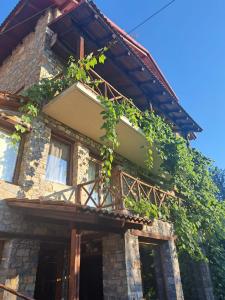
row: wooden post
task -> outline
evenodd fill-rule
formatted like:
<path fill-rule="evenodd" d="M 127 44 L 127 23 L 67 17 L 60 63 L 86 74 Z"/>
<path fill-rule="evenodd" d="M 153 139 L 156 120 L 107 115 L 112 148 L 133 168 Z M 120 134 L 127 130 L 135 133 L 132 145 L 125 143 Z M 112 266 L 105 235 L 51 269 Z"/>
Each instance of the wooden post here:
<path fill-rule="evenodd" d="M 70 267 L 69 286 L 69 300 L 79 300 L 79 296 L 80 276 L 80 257 L 81 239 L 81 235 L 79 231 L 75 229 L 72 229 L 71 234 L 71 242 L 70 261 Z"/>
<path fill-rule="evenodd" d="M 78 40 L 77 47 L 77 51 L 78 59 L 83 59 L 85 55 L 84 39 L 83 35 L 82 37 L 81 35 Z"/>

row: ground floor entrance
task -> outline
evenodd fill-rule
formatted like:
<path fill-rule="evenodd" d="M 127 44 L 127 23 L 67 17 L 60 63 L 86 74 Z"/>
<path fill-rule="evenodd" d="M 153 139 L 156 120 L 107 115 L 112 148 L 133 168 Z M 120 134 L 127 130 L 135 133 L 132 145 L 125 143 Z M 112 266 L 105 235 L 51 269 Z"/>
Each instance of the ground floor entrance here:
<path fill-rule="evenodd" d="M 69 286 L 69 265 L 70 255 L 68 250 L 70 246 L 66 243 L 64 244 L 48 243 L 41 243 L 39 254 L 35 287 L 34 298 L 37 300 L 54 300 L 67 299 Z M 79 289 L 79 300 L 99 300 L 103 299 L 103 273 L 102 250 L 102 242 L 98 239 L 93 241 L 84 241 L 81 245 Z"/>
<path fill-rule="evenodd" d="M 21 205 L 21 211 L 24 215 L 23 228 L 31 228 L 30 232 L 7 232 L 0 234 L 0 238 L 3 239 L 2 262 L 0 266 L 0 283 L 33 299 L 40 300 L 85 300 L 136 299 L 179 300 L 183 299 L 178 263 L 173 235 L 170 224 L 161 221 L 144 219 L 119 212 L 98 211 L 94 209 L 78 207 L 68 203 L 55 204 L 51 201 L 25 200 L 21 201 L 9 202 L 15 204 L 14 208 Z M 140 247 L 141 242 L 143 245 L 150 244 L 157 246 L 153 252 L 149 247 Z M 159 259 L 161 260 L 161 267 L 154 267 Z M 160 294 L 161 289 L 165 291 L 165 295 Z M 6 300 L 5 291 L 2 299 Z"/>
<path fill-rule="evenodd" d="M 82 249 L 81 254 L 80 282 L 80 300 L 87 300 L 91 299 L 96 300 L 103 300 L 103 272 L 102 249 L 102 245 L 101 241 L 92 242 L 84 243 L 81 248 Z"/>
<path fill-rule="evenodd" d="M 140 242 L 139 247 L 141 267 L 141 273 L 142 281 L 143 295 L 145 300 L 150 300 L 167 299 L 165 289 L 165 284 L 164 280 L 162 263 L 160 255 L 160 245 L 156 243 L 148 243 L 144 242 L 144 243 Z"/>
<path fill-rule="evenodd" d="M 40 246 L 37 271 L 34 298 L 38 300 L 57 300 L 61 299 L 62 295 L 62 286 L 64 269 L 64 265 L 65 261 L 64 256 L 65 249 L 64 245 L 60 245 L 52 243 L 42 243 Z"/>

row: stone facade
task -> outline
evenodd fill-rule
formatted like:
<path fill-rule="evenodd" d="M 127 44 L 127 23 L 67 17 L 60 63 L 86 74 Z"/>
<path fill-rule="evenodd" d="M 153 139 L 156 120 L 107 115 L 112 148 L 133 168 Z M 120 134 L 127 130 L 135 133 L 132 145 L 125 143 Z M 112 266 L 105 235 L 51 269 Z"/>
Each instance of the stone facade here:
<path fill-rule="evenodd" d="M 165 242 L 161 245 L 160 250 L 162 265 L 166 293 L 168 299 L 177 299 L 184 300 L 182 286 L 181 282 L 179 264 L 175 245 L 174 240 L 170 240 Z"/>
<path fill-rule="evenodd" d="M 45 173 L 48 155 L 49 151 L 49 147 L 51 135 L 51 130 L 40 120 L 36 120 L 33 124 L 33 128 L 31 132 L 27 134 L 24 146 L 23 152 L 24 154 L 22 158 L 21 166 L 20 170 L 20 174 L 18 182 L 21 188 L 21 197 L 35 198 L 42 196 L 40 191 L 44 191 L 45 177 Z"/>
<path fill-rule="evenodd" d="M 8 91 L 14 93 L 21 89 L 25 89 L 37 82 L 42 78 L 44 78 L 58 74 L 61 70 L 61 65 L 53 53 L 49 49 L 49 45 L 51 38 L 51 32 L 47 29 L 47 25 L 53 18 L 54 12 L 53 10 L 49 10 L 38 21 L 34 32 L 32 32 L 24 38 L 19 45 L 15 48 L 10 56 L 6 58 L 3 64 L 0 68 L 0 90 Z"/>
<path fill-rule="evenodd" d="M 20 291 L 25 294 L 32 297 L 34 292 L 37 268 L 39 247 L 39 241 L 26 240 L 14 239 L 9 242 L 8 241 L 9 245 L 7 245 L 7 256 L 3 270 L 5 270 L 5 274 L 1 274 L 1 279 L 5 276 L 5 284 L 12 289 Z M 6 292 L 4 292 L 1 299 L 8 300 L 16 300 L 16 296 Z"/>
<path fill-rule="evenodd" d="M 69 186 L 47 181 L 45 177 L 51 135 L 56 131 L 70 139 L 73 144 L 72 175 L 72 184 L 76 185 L 87 181 L 89 159 L 92 154 L 99 155 L 100 145 L 89 138 L 41 114 L 34 122 L 31 133 L 26 134 L 18 182 L 18 186 L 0 181 L 0 238 L 2 233 L 10 235 L 18 235 L 18 238 L 12 238 L 5 241 L 4 254 L 4 260 L 0 267 L 0 282 L 33 297 L 34 291 L 40 242 L 42 237 L 68 237 L 70 233 L 67 225 L 46 223 L 26 217 L 19 211 L 9 208 L 5 202 L 5 198 L 25 198 L 33 199 L 51 195 L 67 188 Z M 62 66 L 49 48 L 52 33 L 47 29 L 47 25 L 53 18 L 52 10 L 40 18 L 34 32 L 30 33 L 5 61 L 0 69 L 0 89 L 15 92 L 21 89 L 25 89 L 37 82 L 42 78 L 57 75 L 60 71 Z M 104 298 L 108 300 L 141 300 L 143 297 L 138 237 L 133 235 L 130 230 L 121 235 L 110 233 L 103 239 L 103 276 Z M 162 260 L 162 268 L 165 278 L 167 298 L 171 300 L 182 300 L 183 296 L 179 273 L 179 268 L 174 241 L 170 240 L 164 242 L 160 248 L 160 256 Z M 151 227 L 146 225 L 143 229 L 154 237 L 170 238 L 174 235 L 170 224 L 156 220 Z M 135 176 L 137 173 L 136 166 L 117 154 L 116 163 Z M 6 293 L 0 295 L 0 299 L 16 299 Z M 30 235 L 29 239 L 21 238 L 22 235 Z"/>
<path fill-rule="evenodd" d="M 132 235 L 132 231 L 128 231 L 123 235 L 111 234 L 103 238 L 103 283 L 105 299 L 108 300 L 139 300 L 143 299 L 142 284 L 142 277 L 140 265 L 139 242 L 137 236 Z M 145 230 L 157 232 L 162 234 L 168 237 L 168 228 L 169 230 L 171 239 L 163 242 L 155 239 L 155 243 L 159 243 L 155 255 L 155 263 L 159 300 L 184 300 L 180 275 L 179 265 L 172 233 L 171 226 L 167 223 L 160 221 L 155 221 L 152 226 L 145 226 Z M 157 228 L 162 228 L 160 233 Z"/>
<path fill-rule="evenodd" d="M 213 291 L 213 289 L 210 272 L 208 263 L 203 262 L 199 262 L 201 263 L 194 263 L 193 270 L 195 281 L 196 291 L 198 296 L 198 300 L 213 300 L 215 299 Z"/>
<path fill-rule="evenodd" d="M 140 265 L 140 260 L 138 242 L 138 238 L 130 235 L 129 232 L 123 236 L 115 234 L 103 238 L 103 280 L 104 296 L 105 300 L 140 300 L 143 298 Z"/>

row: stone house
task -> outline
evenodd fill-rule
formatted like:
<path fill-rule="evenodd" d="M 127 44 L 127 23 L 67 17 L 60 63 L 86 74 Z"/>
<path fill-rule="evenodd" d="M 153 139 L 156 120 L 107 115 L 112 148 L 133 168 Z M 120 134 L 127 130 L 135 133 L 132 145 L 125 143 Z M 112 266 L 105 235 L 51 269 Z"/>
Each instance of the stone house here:
<path fill-rule="evenodd" d="M 141 190 L 159 204 L 166 198 L 167 192 L 157 189 L 157 162 L 154 166 L 151 176 L 144 171 L 145 153 L 143 147 L 146 142 L 139 130 L 133 128 L 125 118 L 118 123 L 118 134 L 121 142 L 114 165 L 111 185 L 107 190 L 103 190 L 99 179 L 101 175 L 101 164 L 99 152 L 102 120 L 100 114 L 102 108 L 96 96 L 103 91 L 114 97 L 125 97 L 134 99 L 135 104 L 142 110 L 153 108 L 175 125 L 173 130 L 189 139 L 195 138 L 195 133 L 202 130 L 180 105 L 175 94 L 147 50 L 134 40 L 100 12 L 93 2 L 69 0 L 21 0 L 0 27 L 0 216 L 0 283 L 35 299 L 99 299 L 149 299 L 147 293 L 151 290 L 156 299 L 183 299 L 183 295 L 173 230 L 171 224 L 158 220 L 154 221 L 128 214 L 124 207 L 124 198 L 130 194 L 137 198 Z M 19 106 L 22 98 L 19 94 L 43 78 L 57 76 L 62 70 L 69 56 L 81 57 L 106 45 L 112 41 L 116 41 L 110 49 L 104 66 L 97 66 L 92 76 L 104 79 L 104 86 L 98 91 L 78 82 L 46 104 L 40 116 L 33 121 L 32 128 L 22 138 L 21 142 L 12 148 L 9 136 L 15 125 L 20 122 Z M 12 295 L 1 289 L 0 299 L 17 299 Z M 146 266 L 150 268 L 151 278 L 146 281 Z"/>

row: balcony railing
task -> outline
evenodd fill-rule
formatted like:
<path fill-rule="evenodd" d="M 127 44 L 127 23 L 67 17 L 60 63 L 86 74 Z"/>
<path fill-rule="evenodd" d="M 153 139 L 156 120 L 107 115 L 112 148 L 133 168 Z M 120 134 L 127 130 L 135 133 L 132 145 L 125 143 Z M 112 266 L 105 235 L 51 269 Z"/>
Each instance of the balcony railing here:
<path fill-rule="evenodd" d="M 12 299 L 15 299 L 17 297 L 18 299 L 29 300 L 34 300 L 34 299 L 24 295 L 22 293 L 15 291 L 15 290 L 8 287 L 2 284 L 0 284 L 0 290 L 2 290 L 12 295 L 15 295 L 11 297 L 13 298 Z M 11 300 L 11 298 L 9 295 L 9 298 L 7 297 L 8 299 L 10 298 Z"/>
<path fill-rule="evenodd" d="M 129 102 L 132 102 L 127 97 L 120 92 L 113 86 L 103 78 L 96 72 L 92 69 L 91 68 L 88 72 L 88 74 L 93 84 L 85 84 L 88 88 L 92 90 L 93 92 L 99 96 L 107 97 L 109 99 L 113 101 L 118 101 L 125 100 Z"/>
<path fill-rule="evenodd" d="M 125 209 L 125 198 L 131 198 L 136 201 L 143 199 L 152 203 L 153 203 L 159 207 L 169 198 L 176 198 L 173 192 L 166 192 L 152 185 L 130 175 L 125 172 L 121 171 L 112 176 L 110 184 L 105 184 L 102 178 L 97 178 L 94 180 L 80 184 L 76 187 L 69 188 L 59 192 L 57 192 L 44 198 L 46 199 L 59 200 L 70 202 L 83 206 L 88 206 L 93 207 L 98 209 L 121 210 Z"/>

